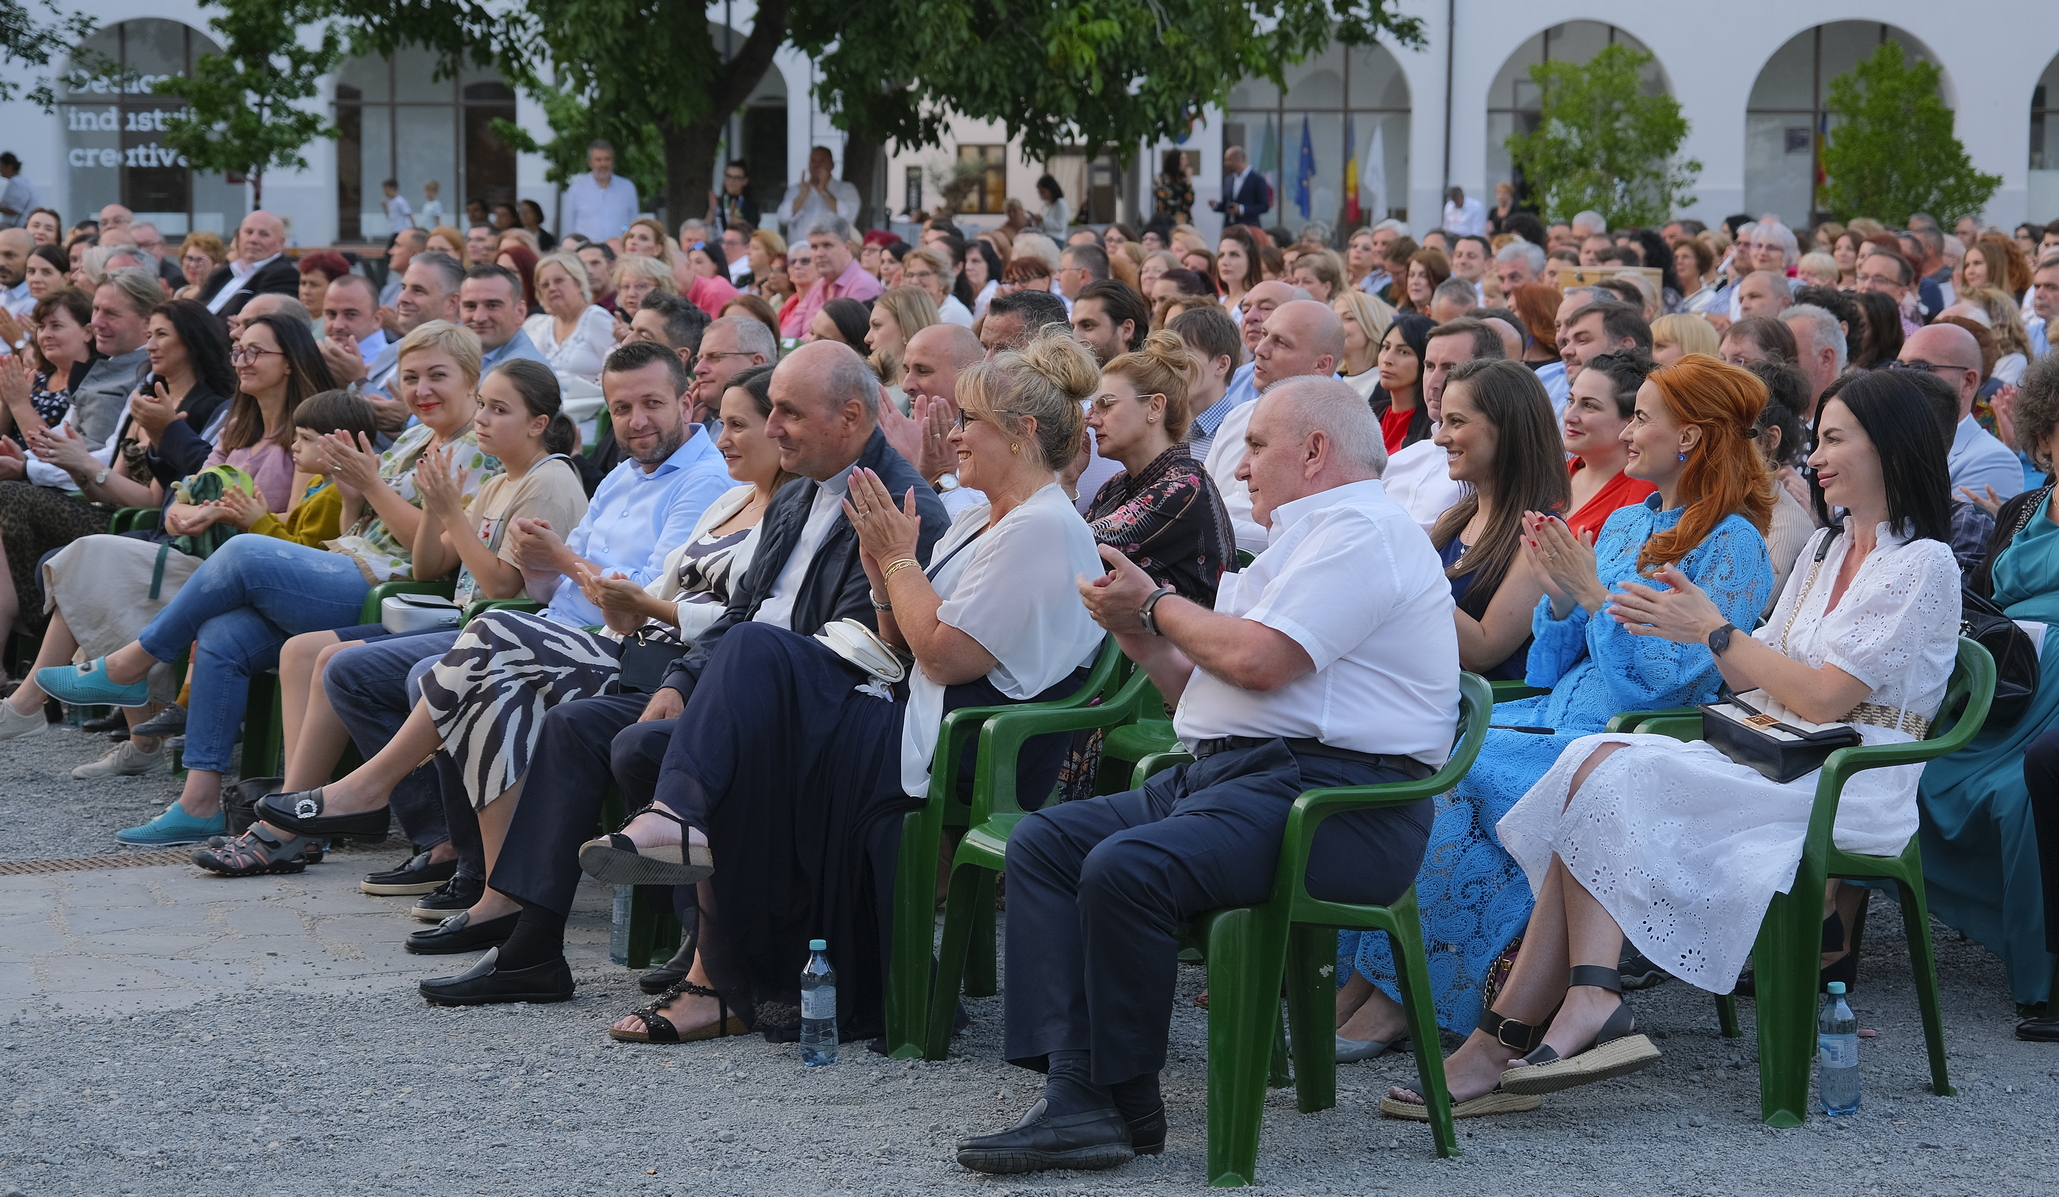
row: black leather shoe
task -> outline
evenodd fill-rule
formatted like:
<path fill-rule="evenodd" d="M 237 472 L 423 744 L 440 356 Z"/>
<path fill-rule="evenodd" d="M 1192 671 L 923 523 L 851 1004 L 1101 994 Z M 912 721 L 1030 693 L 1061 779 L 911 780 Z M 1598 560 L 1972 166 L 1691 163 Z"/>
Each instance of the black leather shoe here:
<path fill-rule="evenodd" d="M 361 892 L 376 896 L 414 896 L 432 893 L 454 876 L 457 865 L 456 858 L 440 863 L 431 863 L 429 851 L 414 855 L 394 868 L 367 875 L 360 884 Z"/>
<path fill-rule="evenodd" d="M 2029 1017 L 2020 1022 L 2016 1029 L 2016 1037 L 2020 1040 L 2036 1042 L 2059 1043 L 2059 1016 Z"/>
<path fill-rule="evenodd" d="M 638 979 L 638 986 L 645 993 L 654 995 L 661 994 L 686 977 L 691 968 L 695 957 L 697 936 L 690 933 L 683 936 L 679 948 L 671 959 L 661 965 L 643 972 Z"/>
<path fill-rule="evenodd" d="M 454 875 L 430 893 L 419 898 L 409 912 L 412 917 L 428 922 L 440 922 L 454 914 L 467 910 L 480 900 L 486 887 L 483 880 L 461 875 Z"/>
<path fill-rule="evenodd" d="M 504 970 L 497 968 L 498 948 L 492 948 L 471 969 L 459 975 L 426 979 L 419 983 L 419 990 L 429 1003 L 442 1006 L 466 1006 L 521 1002 L 538 1003 L 562 1002 L 574 997 L 575 983 L 567 962 L 562 956 L 541 964 L 522 969 Z"/>
<path fill-rule="evenodd" d="M 127 738 L 128 726 L 126 719 L 121 709 L 115 708 L 107 715 L 84 720 L 80 725 L 81 730 L 89 734 L 111 733 L 118 730 L 124 733 L 122 738 Z"/>
<path fill-rule="evenodd" d="M 1011 1174 L 1056 1169 L 1107 1169 L 1121 1166 L 1135 1158 L 1126 1121 L 1112 1108 L 1056 1117 L 1046 1116 L 1047 1103 L 1040 1097 L 1014 1129 L 961 1141 L 957 1146 L 957 1162 L 970 1169 L 991 1174 Z"/>
<path fill-rule="evenodd" d="M 468 912 L 462 911 L 444 920 L 437 927 L 411 934 L 403 945 L 410 954 L 453 954 L 499 946 L 505 943 L 514 930 L 519 917 L 519 912 L 472 924 Z"/>
<path fill-rule="evenodd" d="M 1151 1113 L 1138 1118 L 1126 1120 L 1132 1148 L 1136 1155 L 1156 1155 L 1163 1152 L 1167 1133 L 1167 1123 L 1164 1106 L 1162 1104 Z"/>
<path fill-rule="evenodd" d="M 254 808 L 257 818 L 302 835 L 328 837 L 344 836 L 376 840 L 386 837 L 390 820 L 390 808 L 384 807 L 371 811 L 342 815 L 324 815 L 323 787 L 312 790 L 268 795 L 258 800 Z"/>
<path fill-rule="evenodd" d="M 187 711 L 181 706 L 175 703 L 169 705 L 149 720 L 136 726 L 133 730 L 135 735 L 150 738 L 161 738 L 184 734 L 187 723 Z"/>

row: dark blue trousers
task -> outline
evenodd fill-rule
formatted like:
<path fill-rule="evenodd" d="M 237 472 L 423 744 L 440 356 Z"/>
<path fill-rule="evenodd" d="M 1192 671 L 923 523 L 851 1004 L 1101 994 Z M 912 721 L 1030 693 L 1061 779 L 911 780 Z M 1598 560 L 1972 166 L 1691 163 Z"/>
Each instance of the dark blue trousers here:
<path fill-rule="evenodd" d="M 347 649 L 333 655 L 320 678 L 332 707 L 363 756 L 370 758 L 398 734 L 420 693 L 411 682 L 418 668 L 432 664 L 456 642 L 458 631 L 446 630 L 387 637 Z M 459 856 L 459 872 L 483 878 L 483 855 L 477 827 L 454 766 L 439 752 L 433 760 L 412 771 L 395 789 L 390 802 L 394 817 L 412 844 L 423 850 L 450 839 Z M 447 818 L 446 793 L 454 793 L 464 818 Z"/>
<path fill-rule="evenodd" d="M 1113 1084 L 1162 1070 L 1174 996 L 1181 924 L 1211 910 L 1262 903 L 1271 896 L 1287 811 L 1306 789 L 1405 781 L 1403 774 L 1357 762 L 1294 754 L 1276 740 L 1253 748 L 1227 751 L 1153 777 L 1139 790 L 1046 807 L 1017 823 L 1008 842 L 1004 1055 L 1013 1063 L 1040 1070 L 1053 1050 L 1089 1050 L 1094 1083 Z M 1432 801 L 1331 817 L 1318 830 L 1309 862 L 1309 892 L 1321 900 L 1383 905 L 1405 893 L 1418 871 L 1432 819 Z"/>

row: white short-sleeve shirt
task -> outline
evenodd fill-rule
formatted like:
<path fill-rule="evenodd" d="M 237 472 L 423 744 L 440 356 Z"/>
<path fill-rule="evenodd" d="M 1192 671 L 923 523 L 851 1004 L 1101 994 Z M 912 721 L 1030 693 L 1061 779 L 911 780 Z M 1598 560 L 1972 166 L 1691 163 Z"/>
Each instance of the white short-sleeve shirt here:
<path fill-rule="evenodd" d="M 1244 690 L 1197 668 L 1186 686 L 1173 724 L 1187 744 L 1226 736 L 1303 738 L 1358 752 L 1412 757 L 1434 767 L 1449 755 L 1457 716 L 1459 659 L 1450 588 L 1437 553 L 1412 518 L 1387 497 L 1380 483 L 1368 479 L 1286 503 L 1272 513 L 1271 545 L 1242 571 L 1223 574 L 1214 609 L 1221 614 L 1252 620 L 1289 636 L 1307 652 L 1316 668 L 1267 693 Z"/>
<path fill-rule="evenodd" d="M 1105 572 L 1091 530 L 1054 480 L 982 533 L 990 515 L 990 504 L 981 501 L 961 511 L 933 551 L 932 583 L 942 601 L 937 618 L 978 641 L 998 662 L 985 678 L 1010 699 L 1027 700 L 1057 684 L 1075 669 L 1092 663 L 1104 636 L 1077 594 L 1076 577 Z M 946 687 L 928 678 L 918 666 L 911 670 L 902 737 L 901 764 L 904 792 L 916 797 L 928 793 L 930 765 L 939 733 Z"/>

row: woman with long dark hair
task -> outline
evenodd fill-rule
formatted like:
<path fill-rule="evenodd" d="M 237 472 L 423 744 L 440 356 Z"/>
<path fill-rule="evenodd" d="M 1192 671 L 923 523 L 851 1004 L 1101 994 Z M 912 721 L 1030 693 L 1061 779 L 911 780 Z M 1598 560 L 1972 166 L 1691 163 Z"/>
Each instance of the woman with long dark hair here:
<path fill-rule="evenodd" d="M 1530 613 L 1542 593 L 1542 582 L 1520 557 L 1524 512 L 1559 512 L 1566 506 L 1568 487 L 1561 441 L 1555 430 L 1549 399 L 1533 373 L 1505 360 L 1486 358 L 1455 367 L 1445 387 L 1435 443 L 1447 451 L 1449 478 L 1471 486 L 1471 492 L 1438 520 L 1430 538 L 1444 560 L 1452 588 L 1463 668 L 1495 680 L 1521 679 L 1524 672 L 1524 649 L 1530 638 Z"/>
<path fill-rule="evenodd" d="M 1892 299 L 1878 292 L 1862 290 L 1851 292 L 1851 298 L 1858 307 L 1863 327 L 1860 351 L 1851 355 L 1851 366 L 1860 370 L 1871 370 L 1899 358 L 1904 336 L 1899 309 Z"/>
<path fill-rule="evenodd" d="M 1629 451 L 1622 434 L 1635 415 L 1637 393 L 1654 368 L 1651 360 L 1635 353 L 1606 353 L 1592 358 L 1572 385 L 1562 419 L 1563 442 L 1569 457 L 1570 493 L 1566 523 L 1578 535 L 1597 536 L 1610 516 L 1620 507 L 1641 502 L 1655 490 L 1651 483 L 1625 473 Z"/>
<path fill-rule="evenodd" d="M 1623 711 L 1675 706 L 1712 699 L 1721 680 L 1707 646 L 1641 639 L 1606 613 L 1610 593 L 1666 567 L 1704 589 L 1727 619 L 1754 623 L 1772 586 L 1762 535 L 1772 494 L 1763 464 L 1749 434 L 1766 390 L 1750 373 L 1697 354 L 1674 366 L 1653 370 L 1636 390 L 1634 419 L 1623 430 L 1628 473 L 1656 489 L 1646 502 L 1617 509 L 1592 543 L 1544 512 L 1527 512 L 1523 554 L 1545 582 L 1546 598 L 1536 606 L 1526 681 L 1552 689 L 1548 695 L 1499 704 L 1481 758 L 1438 815 L 1418 883 L 1430 953 L 1449 958 L 1435 966 L 1439 1024 L 1455 1033 L 1504 1031 L 1498 1017 L 1481 1015 L 1485 982 L 1511 953 L 1532 905 L 1532 892 L 1493 829 L 1571 744 Z M 1355 971 L 1382 989 L 1376 994 L 1361 980 L 1346 986 L 1343 996 L 1367 995 L 1339 1036 L 1378 1047 L 1401 1032 L 1401 1011 L 1393 1001 L 1392 962 L 1383 936 L 1362 936 Z M 1421 1119 L 1424 1107 L 1399 1093 L 1381 1108 L 1394 1117 Z M 1536 1104 L 1496 1095 L 1465 1112 L 1484 1113 Z M 1529 1045 L 1530 1027 L 1506 1027 L 1505 1043 Z M 1491 1082 L 1453 1093 L 1461 1101 L 1480 1098 L 1494 1087 Z"/>
<path fill-rule="evenodd" d="M 1423 396 L 1424 360 L 1429 334 L 1437 324 L 1426 316 L 1411 312 L 1397 312 L 1379 339 L 1375 359 L 1378 382 L 1372 389 L 1369 402 L 1380 423 L 1385 446 L 1389 455 L 1430 436 L 1434 427 Z"/>
<path fill-rule="evenodd" d="M 1479 1030 L 1446 1064 L 1454 1100 L 1518 1101 L 1642 1068 L 1660 1057 L 1621 996 L 1619 962 L 1626 943 L 1669 973 L 1711 993 L 1730 993 L 1774 894 L 1793 886 L 1821 770 L 1777 783 L 1704 742 L 1612 732 L 1577 739 L 1495 828 L 1538 896 L 1519 956 L 1491 1011 L 1501 1039 Z M 1925 737 L 1944 697 L 1958 648 L 1960 577 L 1949 545 L 1948 468 L 1929 404 L 1908 380 L 1883 372 L 1857 376 L 1821 404 L 1811 462 L 1831 504 L 1849 513 L 1841 526 L 1819 531 L 1767 624 L 1752 634 L 1661 550 L 1649 579 L 1624 583 L 1608 597 L 1606 615 L 1632 636 L 1709 654 L 1731 690 L 1758 694 L 1763 707 L 1811 722 L 1849 722 L 1867 745 L 1901 744 Z M 1924 766 L 1913 764 L 1862 771 L 1844 783 L 1832 835 L 1839 850 L 1896 857 L 1918 830 L 1917 792 Z M 1844 927 L 1865 892 L 1832 880 L 1822 893 L 1826 946 L 1843 955 Z M 1509 1047 L 1508 1022 L 1544 1030 L 1527 1055 Z M 1397 1089 L 1388 1102 L 1420 1100 Z M 1605 1047 L 1607 1065 L 1588 1053 Z"/>

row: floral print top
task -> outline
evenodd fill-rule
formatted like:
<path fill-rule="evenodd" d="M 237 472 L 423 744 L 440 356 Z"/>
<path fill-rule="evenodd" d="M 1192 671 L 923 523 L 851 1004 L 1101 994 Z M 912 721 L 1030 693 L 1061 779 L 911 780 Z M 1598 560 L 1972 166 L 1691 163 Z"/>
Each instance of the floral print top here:
<path fill-rule="evenodd" d="M 1096 541 L 1118 549 L 1161 585 L 1172 586 L 1178 595 L 1212 609 L 1221 573 L 1233 565 L 1236 543 L 1229 513 L 1213 480 L 1192 456 L 1186 443 L 1171 446 L 1133 478 L 1126 472 L 1110 478 L 1096 495 L 1087 516 Z"/>
<path fill-rule="evenodd" d="M 64 379 L 58 379 L 54 388 L 51 371 L 38 371 L 32 381 L 31 405 L 47 426 L 54 428 L 60 423 L 70 406 L 71 392 Z M 11 427 L 7 434 L 18 446 L 26 448 L 26 441 L 19 427 Z"/>
<path fill-rule="evenodd" d="M 412 576 L 412 545 L 402 542 L 367 505 L 364 515 L 344 535 L 324 545 L 331 551 L 351 556 L 356 561 L 368 582 L 375 584 Z M 418 508 L 422 504 L 413 478 L 414 466 L 436 436 L 427 425 L 417 425 L 404 431 L 381 458 L 380 477 L 405 500 Z M 450 443 L 460 448 L 454 463 L 465 471 L 461 492 L 468 509 L 480 486 L 488 479 L 505 471 L 500 461 L 479 449 L 474 432 L 470 429 Z"/>

